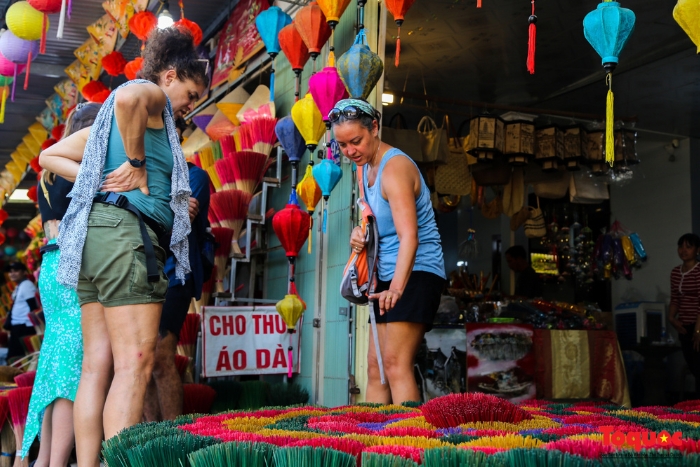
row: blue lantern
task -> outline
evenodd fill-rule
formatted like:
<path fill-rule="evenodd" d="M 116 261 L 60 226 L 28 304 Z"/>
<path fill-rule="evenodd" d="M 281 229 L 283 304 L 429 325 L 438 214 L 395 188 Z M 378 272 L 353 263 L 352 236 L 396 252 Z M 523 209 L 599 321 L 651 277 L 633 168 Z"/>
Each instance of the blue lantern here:
<path fill-rule="evenodd" d="M 292 23 L 292 18 L 278 7 L 273 6 L 259 13 L 255 19 L 256 27 L 269 55 L 272 59 L 273 63 L 271 70 L 270 87 L 270 101 L 274 101 L 274 62 L 275 58 L 281 49 L 278 37 L 280 30 L 284 27 Z"/>
<path fill-rule="evenodd" d="M 341 78 L 347 89 L 350 97 L 358 99 L 367 99 L 367 98 L 377 83 L 383 72 L 383 63 L 377 54 L 373 53 L 368 46 L 364 28 L 357 35 L 353 44 L 347 52 L 337 59 L 337 68 Z"/>
<path fill-rule="evenodd" d="M 321 162 L 313 167 L 313 176 L 321 189 L 324 201 L 323 214 L 323 222 L 322 226 L 323 233 L 326 233 L 327 217 L 327 211 L 328 199 L 331 193 L 342 177 L 342 170 L 330 159 L 325 159 Z"/>
<path fill-rule="evenodd" d="M 605 132 L 606 136 L 605 153 L 606 160 L 612 167 L 615 158 L 614 153 L 614 96 L 612 90 L 612 73 L 618 62 L 619 55 L 626 44 L 634 29 L 635 21 L 635 15 L 631 10 L 621 7 L 619 2 L 604 0 L 595 10 L 587 14 L 583 22 L 584 36 L 600 56 L 606 73 L 606 83 L 608 87 L 606 110 L 606 127 Z"/>
<path fill-rule="evenodd" d="M 292 165 L 292 188 L 295 188 L 297 183 L 297 175 L 298 165 L 307 148 L 306 143 L 304 139 L 290 116 L 286 116 L 278 121 L 275 127 L 275 132 L 283 148 L 287 154 Z"/>

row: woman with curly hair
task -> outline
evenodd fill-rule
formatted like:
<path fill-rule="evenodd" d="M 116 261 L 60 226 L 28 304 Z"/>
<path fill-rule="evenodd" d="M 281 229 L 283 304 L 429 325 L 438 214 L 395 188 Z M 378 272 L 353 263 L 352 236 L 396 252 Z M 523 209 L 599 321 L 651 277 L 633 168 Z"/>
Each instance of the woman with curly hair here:
<path fill-rule="evenodd" d="M 173 121 L 191 110 L 207 86 L 206 64 L 198 59 L 190 34 L 174 28 L 153 31 L 146 46 L 141 79 L 128 82 L 116 89 L 105 102 L 91 130 L 81 130 L 43 152 L 40 161 L 45 168 L 75 182 L 68 211 L 64 217 L 58 239 L 61 254 L 58 282 L 77 289 L 81 307 L 84 349 L 82 372 L 74 409 L 78 463 L 81 467 L 98 466 L 102 434 L 107 439 L 142 420 L 145 391 L 151 376 L 161 310 L 168 284 L 162 270 L 168 245 L 176 260 L 176 275 L 181 282 L 189 271 L 187 239 L 190 229 L 188 208 L 190 192 L 187 166 Z"/>

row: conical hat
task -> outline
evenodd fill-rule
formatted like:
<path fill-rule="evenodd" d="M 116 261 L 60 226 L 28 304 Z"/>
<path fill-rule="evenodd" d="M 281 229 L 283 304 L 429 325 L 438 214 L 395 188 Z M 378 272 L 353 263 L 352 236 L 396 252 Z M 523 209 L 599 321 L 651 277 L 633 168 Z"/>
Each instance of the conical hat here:
<path fill-rule="evenodd" d="M 224 114 L 221 110 L 218 110 L 214 117 L 206 128 L 206 132 L 212 140 L 216 141 L 234 132 L 236 126 Z"/>
<path fill-rule="evenodd" d="M 216 107 L 235 125 L 240 125 L 240 121 L 236 114 L 242 110 L 242 109 L 251 96 L 244 90 L 242 86 L 240 86 L 227 94 L 223 99 L 216 104 Z"/>
<path fill-rule="evenodd" d="M 183 152 L 186 158 L 191 158 L 198 150 L 211 141 L 207 134 L 199 128 L 196 128 L 183 144 L 182 147 Z"/>
<path fill-rule="evenodd" d="M 216 104 L 211 104 L 199 112 L 191 119 L 199 129 L 205 130 L 207 126 L 213 117 L 217 110 Z"/>
<path fill-rule="evenodd" d="M 252 111 L 256 113 L 263 112 L 273 117 L 276 115 L 274 102 L 270 102 L 270 91 L 268 87 L 264 85 L 259 85 L 241 109 L 237 112 L 237 117 L 240 122 L 246 122 L 246 113 Z M 267 106 L 264 110 L 260 107 Z"/>

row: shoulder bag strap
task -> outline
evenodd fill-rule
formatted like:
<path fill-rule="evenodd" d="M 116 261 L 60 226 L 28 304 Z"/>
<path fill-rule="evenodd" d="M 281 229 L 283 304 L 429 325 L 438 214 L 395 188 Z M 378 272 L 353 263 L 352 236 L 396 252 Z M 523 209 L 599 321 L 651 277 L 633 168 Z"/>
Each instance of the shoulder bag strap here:
<path fill-rule="evenodd" d="M 43 175 L 40 179 L 40 185 L 42 189 L 45 198 L 50 208 L 52 207 L 51 205 L 49 193 L 45 182 L 44 177 Z"/>

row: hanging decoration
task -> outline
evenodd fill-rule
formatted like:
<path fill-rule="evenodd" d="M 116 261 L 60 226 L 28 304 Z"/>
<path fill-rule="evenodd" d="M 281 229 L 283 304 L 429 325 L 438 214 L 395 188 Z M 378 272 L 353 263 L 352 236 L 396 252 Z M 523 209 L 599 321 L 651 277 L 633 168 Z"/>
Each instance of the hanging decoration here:
<path fill-rule="evenodd" d="M 336 27 L 339 22 L 340 18 L 350 3 L 350 0 L 317 0 L 318 5 L 324 14 L 331 31 L 330 43 L 328 57 L 328 66 L 335 66 L 334 43 L 334 32 Z"/>
<path fill-rule="evenodd" d="M 203 33 L 201 27 L 196 23 L 190 20 L 185 17 L 184 8 L 184 4 L 183 0 L 179 0 L 178 4 L 180 8 L 180 19 L 173 24 L 174 27 L 190 32 L 192 36 L 195 47 L 199 46 L 202 41 L 203 37 Z"/>
<path fill-rule="evenodd" d="M 127 63 L 124 69 L 124 73 L 128 80 L 132 80 L 136 79 L 138 72 L 142 69 L 143 65 L 143 57 L 138 57 L 133 60 Z"/>
<path fill-rule="evenodd" d="M 11 100 L 14 102 L 14 98 L 17 76 L 20 71 L 19 65 L 26 65 L 24 87 L 26 91 L 28 84 L 28 79 L 30 72 L 30 66 L 32 58 L 38 54 L 39 44 L 39 40 L 25 40 L 18 37 L 11 31 L 5 31 L 0 38 L 0 53 L 8 60 L 14 63 L 13 81 L 12 86 Z"/>
<path fill-rule="evenodd" d="M 398 28 L 396 42 L 395 63 L 395 67 L 399 67 L 400 53 L 400 33 L 401 27 L 404 21 L 404 17 L 406 13 L 411 7 L 415 0 L 386 0 L 386 4 L 387 8 L 392 15 Z"/>
<path fill-rule="evenodd" d="M 325 125 L 323 121 L 323 116 L 315 103 L 311 94 L 307 94 L 304 98 L 295 103 L 292 107 L 291 112 L 291 117 L 300 133 L 304 139 L 309 150 L 312 155 L 325 131 Z"/>
<path fill-rule="evenodd" d="M 535 62 L 536 40 L 536 27 L 537 17 L 535 14 L 535 0 L 531 0 L 532 8 L 531 14 L 528 19 L 529 25 L 528 55 L 527 58 L 527 68 L 530 74 L 535 74 Z"/>
<path fill-rule="evenodd" d="M 142 41 L 142 51 L 145 47 L 145 43 L 151 33 L 157 26 L 158 21 L 157 18 L 153 12 L 146 10 L 137 13 L 129 19 L 128 25 L 130 30 L 138 39 Z"/>
<path fill-rule="evenodd" d="M 308 236 L 308 254 L 311 254 L 312 248 L 312 234 L 313 216 L 316 207 L 322 196 L 322 192 L 321 189 L 313 176 L 313 171 L 312 171 L 314 164 L 313 160 L 310 160 L 304 176 L 297 186 L 296 189 L 298 196 L 304 203 L 310 216 L 310 220 Z"/>
<path fill-rule="evenodd" d="M 40 41 L 40 53 L 42 54 L 46 53 L 46 33 L 49 28 L 49 22 L 48 15 L 59 13 L 61 9 L 62 0 L 28 0 L 29 5 L 36 10 L 42 13 L 42 25 Z"/>
<path fill-rule="evenodd" d="M 32 44 L 21 44 L 13 39 L 11 48 L 16 49 L 16 53 L 24 56 L 24 60 L 17 60 L 4 54 L 6 58 L 17 64 L 27 64 L 23 89 L 27 89 L 32 59 L 38 55 L 40 46 L 38 42 L 48 27 L 48 21 L 44 24 L 44 17 L 40 12 L 36 10 L 26 1 L 21 1 L 13 4 L 8 9 L 6 13 L 6 22 L 10 32 L 18 39 L 30 42 L 37 41 L 36 47 Z M 12 99 L 14 102 L 14 95 L 15 83 L 13 83 Z"/>
<path fill-rule="evenodd" d="M 288 157 L 292 166 L 291 185 L 294 190 L 297 186 L 297 178 L 298 164 L 306 150 L 306 144 L 304 139 L 297 128 L 294 122 L 290 116 L 286 116 L 278 121 L 275 128 L 276 135 Z"/>
<path fill-rule="evenodd" d="M 10 92 L 9 85 L 13 83 L 13 78 L 11 77 L 0 76 L 0 85 L 2 88 L 0 96 L 0 124 L 3 124 L 5 115 L 7 98 L 9 97 Z"/>
<path fill-rule="evenodd" d="M 366 100 L 369 95 L 379 80 L 383 72 L 383 64 L 378 55 L 372 52 L 367 44 L 367 38 L 363 28 L 357 35 L 353 44 L 348 51 L 338 59 L 337 67 L 340 77 L 345 85 L 349 94 L 353 98 L 362 99 Z"/>
<path fill-rule="evenodd" d="M 296 28 L 293 24 L 289 24 L 280 30 L 278 36 L 280 47 L 289 61 L 296 76 L 295 98 L 295 102 L 299 100 L 300 96 L 301 80 L 301 74 L 306 63 L 310 57 L 308 49 L 304 43 Z"/>
<path fill-rule="evenodd" d="M 619 2 L 604 0 L 595 10 L 587 14 L 583 21 L 584 35 L 591 45 L 601 57 L 603 67 L 606 72 L 606 83 L 608 88 L 606 108 L 605 149 L 605 161 L 612 166 L 614 162 L 614 96 L 612 90 L 612 73 L 618 62 L 619 55 L 633 32 L 636 18 L 632 10 L 621 7 Z"/>
<path fill-rule="evenodd" d="M 313 73 L 316 73 L 316 60 L 326 42 L 328 41 L 331 35 L 331 29 L 322 10 L 316 1 L 311 1 L 309 4 L 299 10 L 296 15 L 293 23 L 303 40 L 308 49 L 313 62 Z"/>
<path fill-rule="evenodd" d="M 321 71 L 312 76 L 309 80 L 309 90 L 316 104 L 320 111 L 324 121 L 326 129 L 326 144 L 328 157 L 331 157 L 331 124 L 327 116 L 337 102 L 348 97 L 347 91 L 335 67 L 326 67 Z"/>
<path fill-rule="evenodd" d="M 118 76 L 124 73 L 125 66 L 127 65 L 127 62 L 123 55 L 118 51 L 113 51 L 102 58 L 102 66 L 106 73 L 111 76 L 114 77 Z"/>
<path fill-rule="evenodd" d="M 261 38 L 272 61 L 270 84 L 270 101 L 274 101 L 275 59 L 281 49 L 280 47 L 279 34 L 282 28 L 291 24 L 292 20 L 290 16 L 278 7 L 273 6 L 259 13 L 255 20 L 256 26 Z"/>
<path fill-rule="evenodd" d="M 285 298 L 276 303 L 276 310 L 282 317 L 287 327 L 290 339 L 290 344 L 288 348 L 288 372 L 287 374 L 288 378 L 292 378 L 293 370 L 293 355 L 292 336 L 296 331 L 296 323 L 302 315 L 305 310 L 305 306 L 296 293 L 290 293 L 284 296 Z"/>
<path fill-rule="evenodd" d="M 97 102 L 102 103 L 110 93 L 109 89 L 100 81 L 98 80 L 96 81 L 91 81 L 82 88 L 81 91 L 82 94 L 85 99 L 91 102 Z"/>
<path fill-rule="evenodd" d="M 328 201 L 330 194 L 342 177 L 342 171 L 331 158 L 327 158 L 312 168 L 313 175 L 321 189 L 324 202 L 323 205 L 323 217 L 322 230 L 324 234 L 326 234 Z"/>
<path fill-rule="evenodd" d="M 700 53 L 700 3 L 693 0 L 679 0 L 673 10 L 673 17 L 676 21 L 690 38 L 697 48 L 697 53 Z"/>

